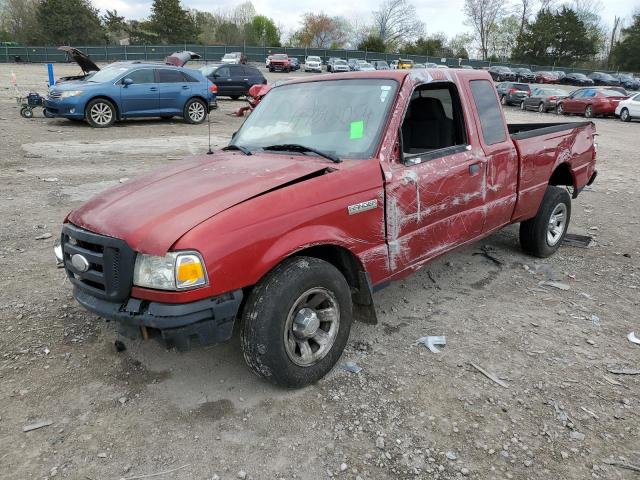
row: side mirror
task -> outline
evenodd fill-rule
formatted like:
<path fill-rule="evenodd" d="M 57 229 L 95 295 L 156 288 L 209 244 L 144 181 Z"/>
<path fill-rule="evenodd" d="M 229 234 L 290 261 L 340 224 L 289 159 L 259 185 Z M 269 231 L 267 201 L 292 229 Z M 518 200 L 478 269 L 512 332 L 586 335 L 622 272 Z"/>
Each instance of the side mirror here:
<path fill-rule="evenodd" d="M 127 77 L 123 79 L 122 84 L 124 87 L 128 87 L 128 86 L 133 84 L 134 83 L 132 79 Z"/>

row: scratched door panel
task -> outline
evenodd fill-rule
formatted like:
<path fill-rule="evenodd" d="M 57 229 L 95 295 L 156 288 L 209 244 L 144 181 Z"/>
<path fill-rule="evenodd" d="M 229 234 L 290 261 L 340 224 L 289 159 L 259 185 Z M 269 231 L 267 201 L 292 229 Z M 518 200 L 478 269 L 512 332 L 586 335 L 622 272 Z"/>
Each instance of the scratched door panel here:
<path fill-rule="evenodd" d="M 396 165 L 391 181 L 387 185 L 386 203 L 387 215 L 387 235 L 389 247 L 390 271 L 396 272 L 428 260 L 434 256 L 470 239 L 477 237 L 482 233 L 485 215 L 483 206 L 486 174 L 485 162 L 470 152 L 466 151 L 412 166 Z"/>

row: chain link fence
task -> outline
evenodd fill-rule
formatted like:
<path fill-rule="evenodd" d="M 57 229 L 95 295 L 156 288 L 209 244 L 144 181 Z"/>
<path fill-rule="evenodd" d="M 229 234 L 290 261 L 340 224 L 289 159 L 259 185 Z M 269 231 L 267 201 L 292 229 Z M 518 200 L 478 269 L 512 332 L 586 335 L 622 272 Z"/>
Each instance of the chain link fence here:
<path fill-rule="evenodd" d="M 309 55 L 319 56 L 325 61 L 331 57 L 339 57 L 345 59 L 384 60 L 388 62 L 402 58 L 410 59 L 417 63 L 434 63 L 455 67 L 463 65 L 469 65 L 475 68 L 488 67 L 492 65 L 503 65 L 515 68 L 529 68 L 534 71 L 547 70 L 560 70 L 566 72 L 590 73 L 592 70 L 556 65 L 552 66 L 546 65 L 514 64 L 433 56 L 403 54 L 341 49 L 320 49 L 308 48 L 204 45 L 198 44 L 176 44 L 172 45 L 128 45 L 82 46 L 76 47 L 88 54 L 95 63 L 119 61 L 157 61 L 176 51 L 189 50 L 199 54 L 204 62 L 219 61 L 226 52 L 244 52 L 250 62 L 264 63 L 267 56 L 277 53 L 285 53 L 302 61 Z M 0 47 L 0 62 L 9 63 L 46 63 L 67 62 L 66 54 L 55 47 L 37 46 L 6 46 Z"/>

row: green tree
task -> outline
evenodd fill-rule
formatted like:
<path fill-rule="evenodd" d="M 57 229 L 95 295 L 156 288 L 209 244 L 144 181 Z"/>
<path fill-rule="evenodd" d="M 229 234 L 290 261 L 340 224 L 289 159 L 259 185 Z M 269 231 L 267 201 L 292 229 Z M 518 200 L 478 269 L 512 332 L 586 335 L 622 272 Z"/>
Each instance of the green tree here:
<path fill-rule="evenodd" d="M 622 29 L 622 39 L 615 46 L 612 54 L 615 63 L 620 69 L 624 70 L 637 72 L 640 71 L 640 13 L 633 15 L 633 22 L 629 27 Z"/>
<path fill-rule="evenodd" d="M 414 42 L 405 47 L 404 52 L 409 54 L 433 56 L 446 56 L 448 57 L 453 56 L 453 52 L 446 45 L 447 40 L 445 35 L 442 32 L 425 37 L 420 37 Z"/>
<path fill-rule="evenodd" d="M 370 34 L 357 45 L 357 50 L 363 50 L 375 52 L 386 52 L 386 46 L 381 37 L 375 34 Z"/>
<path fill-rule="evenodd" d="M 148 21 L 127 20 L 125 29 L 129 37 L 130 44 L 141 45 L 147 45 L 156 44 L 160 41 L 157 33 L 152 30 L 152 27 Z"/>
<path fill-rule="evenodd" d="M 261 46 L 280 46 L 280 34 L 277 27 L 271 19 L 265 16 L 259 15 L 253 17 L 251 21 L 244 26 L 244 33 L 246 42 L 250 45 Z"/>
<path fill-rule="evenodd" d="M 149 18 L 149 23 L 151 30 L 157 34 L 161 42 L 168 43 L 178 43 L 195 41 L 199 33 L 196 29 L 193 20 L 188 11 L 181 6 L 180 0 L 154 0 L 151 10 L 151 15 Z"/>
<path fill-rule="evenodd" d="M 221 23 L 216 30 L 215 36 L 216 42 L 226 45 L 240 45 L 243 41 L 243 36 L 242 32 L 238 26 L 234 23 L 226 21 Z"/>
<path fill-rule="evenodd" d="M 107 9 L 105 13 L 101 18 L 109 43 L 114 43 L 126 35 L 126 25 L 125 17 L 118 15 L 116 10 L 111 11 Z"/>
<path fill-rule="evenodd" d="M 36 9 L 36 16 L 41 35 L 46 43 L 75 45 L 84 44 L 94 44 L 103 42 L 105 37 L 97 9 L 87 0 L 41 0 Z"/>
<path fill-rule="evenodd" d="M 38 27 L 36 15 L 38 0 L 5 0 L 0 3 L 0 27 L 5 33 L 7 41 L 12 41 L 20 43 L 35 43 L 42 40 L 40 34 L 40 28 Z"/>
<path fill-rule="evenodd" d="M 538 13 L 534 22 L 527 25 L 522 36 L 518 41 L 518 45 L 512 56 L 516 60 L 528 63 L 556 63 L 569 65 L 592 58 L 598 51 L 597 39 L 588 34 L 587 27 L 583 21 L 579 18 L 574 10 L 563 6 L 559 11 L 552 11 L 548 9 L 542 10 Z"/>

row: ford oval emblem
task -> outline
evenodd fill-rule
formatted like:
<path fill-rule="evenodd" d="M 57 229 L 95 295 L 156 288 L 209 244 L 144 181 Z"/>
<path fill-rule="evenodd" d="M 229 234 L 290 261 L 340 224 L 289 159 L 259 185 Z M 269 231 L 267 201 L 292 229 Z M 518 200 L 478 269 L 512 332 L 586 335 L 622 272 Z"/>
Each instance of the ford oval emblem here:
<path fill-rule="evenodd" d="M 80 272 L 85 272 L 89 270 L 89 263 L 88 261 L 83 255 L 79 254 L 74 254 L 71 258 L 71 262 L 75 269 Z"/>

